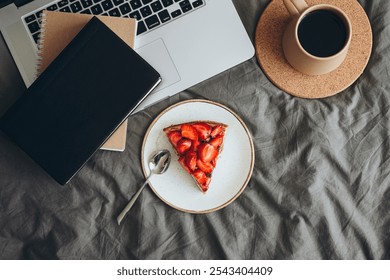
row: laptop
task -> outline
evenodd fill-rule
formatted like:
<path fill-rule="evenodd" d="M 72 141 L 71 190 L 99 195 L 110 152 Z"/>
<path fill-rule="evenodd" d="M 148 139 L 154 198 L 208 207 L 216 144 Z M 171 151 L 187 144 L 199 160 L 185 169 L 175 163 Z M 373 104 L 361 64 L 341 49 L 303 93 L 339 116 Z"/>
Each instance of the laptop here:
<path fill-rule="evenodd" d="M 207 79 L 253 57 L 254 53 L 254 48 L 231 0 L 54 0 L 0 0 L 0 30 L 25 84 L 28 88 L 32 84 L 36 77 L 37 44 L 40 32 L 40 16 L 43 9 L 67 12 L 136 18 L 138 20 L 137 35 L 135 45 L 136 52 L 140 55 L 160 73 L 163 82 L 138 107 L 138 111 Z"/>

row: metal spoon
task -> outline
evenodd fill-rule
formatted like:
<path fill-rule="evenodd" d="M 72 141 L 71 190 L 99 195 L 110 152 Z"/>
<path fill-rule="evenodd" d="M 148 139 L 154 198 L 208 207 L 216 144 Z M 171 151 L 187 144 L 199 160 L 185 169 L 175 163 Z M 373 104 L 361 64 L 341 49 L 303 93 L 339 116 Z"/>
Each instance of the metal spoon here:
<path fill-rule="evenodd" d="M 129 210 L 130 210 L 140 194 L 143 190 L 149 181 L 151 177 L 155 174 L 163 174 L 168 168 L 170 164 L 171 156 L 170 152 L 169 151 L 164 149 L 164 150 L 159 151 L 155 154 L 152 157 L 149 162 L 149 165 L 150 173 L 143 185 L 141 187 L 133 197 L 122 211 L 117 218 L 118 225 L 120 225 L 122 221 L 125 217 Z"/>

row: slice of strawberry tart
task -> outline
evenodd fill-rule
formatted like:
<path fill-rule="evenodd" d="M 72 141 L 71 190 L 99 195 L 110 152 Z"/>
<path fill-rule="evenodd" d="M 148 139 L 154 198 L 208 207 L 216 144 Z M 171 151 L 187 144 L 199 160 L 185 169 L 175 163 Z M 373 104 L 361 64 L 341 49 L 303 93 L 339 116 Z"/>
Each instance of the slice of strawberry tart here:
<path fill-rule="evenodd" d="M 220 123 L 209 121 L 194 121 L 196 122 L 191 122 L 173 125 L 168 127 L 163 130 L 167 136 L 170 142 L 175 149 L 179 157 L 178 161 L 187 172 L 191 175 L 202 192 L 206 192 L 208 190 L 214 168 L 216 167 L 218 157 L 222 150 L 227 125 Z"/>

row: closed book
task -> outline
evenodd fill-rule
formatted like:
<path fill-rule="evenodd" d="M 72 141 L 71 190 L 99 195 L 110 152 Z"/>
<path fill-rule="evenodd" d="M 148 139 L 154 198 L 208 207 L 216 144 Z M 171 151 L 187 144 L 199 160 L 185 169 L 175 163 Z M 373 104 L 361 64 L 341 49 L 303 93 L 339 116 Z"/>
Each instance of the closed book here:
<path fill-rule="evenodd" d="M 161 80 L 160 75 L 130 47 L 103 23 L 94 16 L 77 35 L 27 90 L 25 94 L 6 112 L 0 120 L 0 129 L 56 180 L 61 184 L 66 184 L 127 118 L 150 92 L 158 85 Z"/>
<path fill-rule="evenodd" d="M 49 11 L 45 10 L 42 14 L 41 34 L 38 46 L 37 76 L 41 74 L 47 67 L 60 53 L 70 42 L 77 34 L 88 22 L 94 15 Z M 104 23 L 124 41 L 131 47 L 133 48 L 136 34 L 137 24 L 136 19 L 104 16 L 96 16 Z M 116 151 L 122 151 L 125 149 L 127 128 L 127 121 L 125 121 L 112 135 L 103 145 L 101 149 Z"/>

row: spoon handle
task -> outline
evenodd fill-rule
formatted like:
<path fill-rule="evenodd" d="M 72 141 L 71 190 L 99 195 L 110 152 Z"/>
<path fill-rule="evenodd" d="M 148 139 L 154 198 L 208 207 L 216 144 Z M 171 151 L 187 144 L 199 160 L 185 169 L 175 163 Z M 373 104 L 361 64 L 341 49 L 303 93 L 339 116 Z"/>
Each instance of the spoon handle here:
<path fill-rule="evenodd" d="M 149 180 L 151 176 L 149 176 L 141 187 L 128 203 L 124 209 L 122 211 L 117 218 L 118 225 L 120 225 L 122 221 L 125 217 L 126 215 L 132 207 L 139 196 L 149 181 Z"/>

